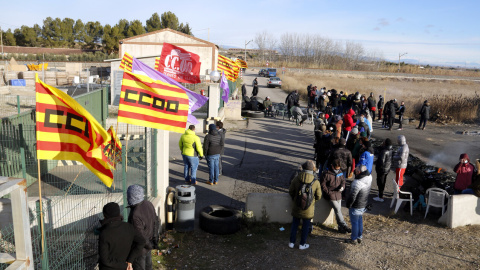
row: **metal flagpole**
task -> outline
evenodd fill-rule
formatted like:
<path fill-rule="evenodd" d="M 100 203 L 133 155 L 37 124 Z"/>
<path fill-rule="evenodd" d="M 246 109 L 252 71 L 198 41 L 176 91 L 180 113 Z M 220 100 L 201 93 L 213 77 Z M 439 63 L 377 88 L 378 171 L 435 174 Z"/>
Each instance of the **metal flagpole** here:
<path fill-rule="evenodd" d="M 40 216 L 41 236 L 41 243 L 42 257 L 44 253 L 44 233 L 43 214 L 43 205 L 42 201 L 41 176 L 40 172 L 41 172 L 40 164 L 40 160 L 38 158 L 38 165 L 37 163 L 38 169 L 38 179 L 39 197 Z"/>

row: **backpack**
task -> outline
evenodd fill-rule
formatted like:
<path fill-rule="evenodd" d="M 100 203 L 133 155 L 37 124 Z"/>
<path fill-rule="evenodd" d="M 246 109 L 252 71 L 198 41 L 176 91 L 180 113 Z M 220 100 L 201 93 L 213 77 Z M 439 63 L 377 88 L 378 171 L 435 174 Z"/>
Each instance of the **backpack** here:
<path fill-rule="evenodd" d="M 311 183 L 307 184 L 306 183 L 302 183 L 297 193 L 295 204 L 302 210 L 304 210 L 308 209 L 314 200 L 314 197 L 312 188 L 313 184 L 316 180 L 315 178 Z"/>

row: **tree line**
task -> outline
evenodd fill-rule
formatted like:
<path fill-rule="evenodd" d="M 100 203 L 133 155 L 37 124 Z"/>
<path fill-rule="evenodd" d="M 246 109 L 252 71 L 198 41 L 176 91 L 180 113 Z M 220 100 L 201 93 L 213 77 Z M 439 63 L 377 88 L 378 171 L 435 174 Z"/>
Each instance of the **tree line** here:
<path fill-rule="evenodd" d="M 169 11 L 161 14 L 155 13 L 147 20 L 145 25 L 139 20 L 129 21 L 125 19 L 120 19 L 116 25 L 112 26 L 108 24 L 104 25 L 97 21 L 90 21 L 85 23 L 80 19 L 75 20 L 70 18 L 64 18 L 64 19 L 48 17 L 44 19 L 42 26 L 36 24 L 32 27 L 24 25 L 13 30 L 9 29 L 1 32 L 3 40 L 3 45 L 14 46 L 64 48 L 100 49 L 108 55 L 118 53 L 119 40 L 130 37 L 166 28 L 169 28 L 192 36 L 190 25 L 187 23 L 179 23 L 178 17 L 173 13 Z"/>
<path fill-rule="evenodd" d="M 275 38 L 272 34 L 266 31 L 255 34 L 254 40 L 259 50 L 263 62 L 268 61 L 279 61 L 289 66 L 298 65 L 305 67 L 317 67 L 337 69 L 350 69 L 352 70 L 359 69 L 360 65 L 368 62 L 371 65 L 383 61 L 383 56 L 381 52 L 375 51 L 367 51 L 361 43 L 352 41 L 341 41 L 329 39 L 318 34 L 309 34 L 287 33 L 282 34 L 279 39 Z M 277 55 L 267 53 L 272 50 L 277 50 L 279 54 Z"/>

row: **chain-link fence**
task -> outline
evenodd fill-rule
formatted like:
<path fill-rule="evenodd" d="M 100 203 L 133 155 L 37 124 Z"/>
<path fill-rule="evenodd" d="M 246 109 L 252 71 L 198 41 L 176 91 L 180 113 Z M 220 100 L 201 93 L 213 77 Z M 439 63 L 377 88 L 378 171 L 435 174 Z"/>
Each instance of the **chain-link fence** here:
<path fill-rule="evenodd" d="M 145 187 L 147 197 L 156 196 L 156 182 L 154 170 L 152 164 L 156 164 L 155 156 L 156 142 L 151 130 L 142 127 L 123 124 L 118 126 L 117 132 L 122 144 L 124 162 L 118 165 L 114 173 L 114 183 L 110 188 L 106 187 L 89 169 L 79 162 L 62 160 L 36 160 L 36 151 L 35 125 L 4 123 L 0 129 L 0 144 L 2 152 L 0 156 L 1 174 L 5 176 L 14 176 L 28 179 L 28 204 L 29 208 L 34 259 L 33 263 L 36 269 L 94 269 L 98 259 L 98 240 L 94 230 L 99 227 L 103 205 L 113 201 L 118 203 L 123 207 L 126 201 L 126 189 L 129 185 L 138 184 Z M 9 204 L 8 198 L 1 198 L 1 220 L 5 221 L 0 227 L 1 236 L 0 241 L 0 253 L 15 253 L 13 229 L 11 214 L 8 210 Z M 40 166 L 41 186 L 38 181 L 38 166 Z M 41 212 L 39 199 L 40 191 L 42 196 L 42 210 Z M 0 263 L 0 269 L 6 269 L 9 265 Z M 126 219 L 127 211 L 125 207 L 123 213 Z M 40 225 L 43 216 L 43 231 Z"/>

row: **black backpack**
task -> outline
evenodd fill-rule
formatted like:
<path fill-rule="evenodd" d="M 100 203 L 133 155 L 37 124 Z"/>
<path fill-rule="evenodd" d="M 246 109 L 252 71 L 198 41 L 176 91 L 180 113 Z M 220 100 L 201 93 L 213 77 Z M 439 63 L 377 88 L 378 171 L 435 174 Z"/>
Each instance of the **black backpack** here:
<path fill-rule="evenodd" d="M 307 184 L 306 183 L 302 183 L 297 193 L 295 204 L 302 210 L 304 210 L 308 209 L 314 200 L 314 197 L 312 188 L 313 184 L 316 180 L 315 178 L 311 183 Z"/>

